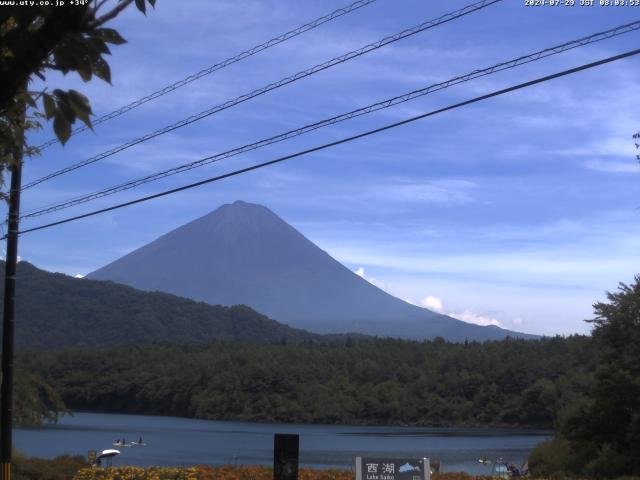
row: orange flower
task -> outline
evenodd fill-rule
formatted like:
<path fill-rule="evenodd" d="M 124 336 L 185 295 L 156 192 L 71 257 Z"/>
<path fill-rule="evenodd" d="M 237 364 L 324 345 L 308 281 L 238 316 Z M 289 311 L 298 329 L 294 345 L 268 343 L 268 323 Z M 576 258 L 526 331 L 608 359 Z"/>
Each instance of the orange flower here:
<path fill-rule="evenodd" d="M 273 480 L 273 472 L 271 468 L 266 466 L 214 466 L 198 465 L 189 467 L 150 467 L 146 468 L 129 466 L 116 467 L 107 469 L 99 468 L 84 468 L 77 472 L 73 480 Z M 299 480 L 354 480 L 354 474 L 348 470 L 317 470 L 304 468 L 299 470 Z M 491 478 L 475 476 L 464 473 L 442 473 L 432 475 L 432 480 L 483 480 Z"/>

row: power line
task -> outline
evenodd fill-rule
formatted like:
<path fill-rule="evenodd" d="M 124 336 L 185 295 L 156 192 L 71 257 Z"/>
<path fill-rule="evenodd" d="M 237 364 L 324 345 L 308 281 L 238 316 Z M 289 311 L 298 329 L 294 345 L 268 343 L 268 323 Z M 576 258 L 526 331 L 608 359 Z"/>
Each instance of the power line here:
<path fill-rule="evenodd" d="M 44 229 L 122 208 L 207 184 L 269 166 L 325 149 L 346 143 L 391 129 L 448 111 L 498 96 L 592 68 L 639 54 L 640 49 L 636 49 L 617 55 L 532 80 L 499 90 L 458 103 L 381 127 L 335 141 L 301 151 L 248 167 L 240 169 L 193 183 L 101 209 L 20 231 L 19 233 L 22 234 Z"/>
<path fill-rule="evenodd" d="M 194 81 L 261 52 L 318 27 L 328 22 L 373 3 L 378 0 L 359 0 L 355 2 L 316 19 L 293 30 L 289 31 L 222 61 L 193 74 L 109 113 L 92 120 L 94 126 L 100 124 L 117 117 L 146 103 L 169 93 Z M 53 138 L 37 147 L 42 150 L 59 142 L 58 138 Z M 72 135 L 88 130 L 86 124 L 72 130 Z"/>
<path fill-rule="evenodd" d="M 392 43 L 480 10 L 503 0 L 483 0 L 464 7 L 455 11 L 392 35 L 312 67 L 235 98 L 147 134 L 94 156 L 35 180 L 30 182 L 23 186 L 24 190 L 56 177 L 70 172 L 116 154 L 131 147 L 188 125 L 266 93 L 358 57 Z"/>
<path fill-rule="evenodd" d="M 145 184 L 253 150 L 305 134 L 312 131 L 360 116 L 391 107 L 440 90 L 484 76 L 532 62 L 582 46 L 600 41 L 640 29 L 640 20 L 578 39 L 500 63 L 484 69 L 478 69 L 464 75 L 376 103 L 264 139 L 217 154 L 120 184 L 103 190 L 28 211 L 20 218 L 31 218 L 68 208 Z"/>

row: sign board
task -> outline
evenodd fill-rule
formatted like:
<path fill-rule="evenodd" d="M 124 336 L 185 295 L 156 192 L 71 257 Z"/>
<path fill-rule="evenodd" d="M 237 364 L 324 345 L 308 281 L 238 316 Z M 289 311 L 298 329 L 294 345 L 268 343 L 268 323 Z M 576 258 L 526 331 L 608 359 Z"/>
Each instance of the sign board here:
<path fill-rule="evenodd" d="M 89 464 L 92 465 L 95 463 L 97 455 L 97 452 L 94 450 L 89 450 L 87 455 L 88 461 Z"/>
<path fill-rule="evenodd" d="M 428 458 L 380 458 L 356 457 L 356 480 L 431 480 L 430 462 Z"/>
<path fill-rule="evenodd" d="M 273 467 L 274 475 L 274 480 L 298 480 L 299 452 L 299 435 L 295 434 L 274 434 L 274 463 Z"/>

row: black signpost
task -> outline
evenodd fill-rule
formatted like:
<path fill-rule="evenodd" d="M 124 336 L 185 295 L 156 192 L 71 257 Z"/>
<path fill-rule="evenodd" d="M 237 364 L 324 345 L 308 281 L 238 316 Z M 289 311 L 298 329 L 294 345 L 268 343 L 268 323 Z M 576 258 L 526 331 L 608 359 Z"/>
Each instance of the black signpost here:
<path fill-rule="evenodd" d="M 431 476 L 430 463 L 429 458 L 378 458 L 356 457 L 356 480 L 430 480 Z"/>
<path fill-rule="evenodd" d="M 273 467 L 274 475 L 274 480 L 298 480 L 299 450 L 299 435 L 295 434 L 274 434 L 274 463 Z"/>

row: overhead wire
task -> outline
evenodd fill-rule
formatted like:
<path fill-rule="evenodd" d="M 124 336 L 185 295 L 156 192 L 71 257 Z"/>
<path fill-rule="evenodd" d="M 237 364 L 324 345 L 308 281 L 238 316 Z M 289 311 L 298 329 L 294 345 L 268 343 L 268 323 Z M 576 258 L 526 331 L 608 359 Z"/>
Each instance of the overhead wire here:
<path fill-rule="evenodd" d="M 377 128 L 301 151 L 227 173 L 182 186 L 136 199 L 42 225 L 22 230 L 18 234 L 23 234 L 49 228 L 118 209 L 141 203 L 182 191 L 183 191 L 273 165 L 292 159 L 366 137 L 442 113 L 528 87 L 609 63 L 640 54 L 640 49 L 635 49 L 630 51 L 541 77 L 464 101 Z"/>
<path fill-rule="evenodd" d="M 378 0 L 358 0 L 344 7 L 335 10 L 314 20 L 224 60 L 201 70 L 132 102 L 106 114 L 92 120 L 92 125 L 95 126 L 115 118 L 148 102 L 154 100 L 201 78 L 284 42 L 316 28 L 326 23 L 377 1 Z M 53 138 L 36 147 L 42 150 L 59 142 L 58 138 Z M 88 130 L 89 126 L 83 125 L 72 130 L 72 135 Z"/>
<path fill-rule="evenodd" d="M 341 64 L 392 43 L 480 10 L 504 0 L 484 0 L 467 5 L 459 9 L 384 38 L 312 67 L 232 99 L 174 123 L 161 128 L 96 155 L 27 183 L 21 189 L 25 190 L 56 177 L 73 171 L 109 157 L 141 143 L 186 126 L 244 102 L 332 67 Z"/>
<path fill-rule="evenodd" d="M 134 188 L 141 185 L 187 171 L 269 145 L 302 135 L 309 132 L 344 121 L 397 105 L 461 83 L 536 61 L 579 47 L 604 40 L 640 29 L 640 20 L 600 32 L 499 63 L 489 67 L 475 70 L 469 73 L 398 96 L 391 98 L 292 130 L 207 157 L 129 181 L 95 192 L 57 203 L 29 210 L 23 214 L 21 218 L 32 218 L 68 208 Z"/>

